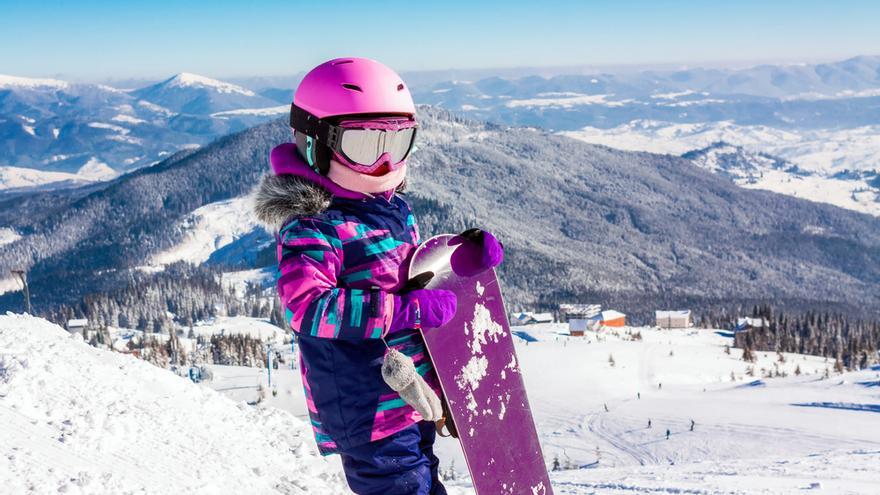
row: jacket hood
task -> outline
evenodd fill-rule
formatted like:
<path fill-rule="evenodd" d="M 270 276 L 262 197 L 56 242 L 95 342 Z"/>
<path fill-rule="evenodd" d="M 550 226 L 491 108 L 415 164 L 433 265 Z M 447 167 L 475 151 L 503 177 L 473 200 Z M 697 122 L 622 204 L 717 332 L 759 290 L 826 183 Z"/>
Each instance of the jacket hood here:
<path fill-rule="evenodd" d="M 319 185 L 306 178 L 290 174 L 275 175 L 265 174 L 253 194 L 253 206 L 257 219 L 265 229 L 273 233 L 278 232 L 285 222 L 294 217 L 302 217 L 315 215 L 324 211 L 329 207 L 332 197 L 331 193 Z"/>

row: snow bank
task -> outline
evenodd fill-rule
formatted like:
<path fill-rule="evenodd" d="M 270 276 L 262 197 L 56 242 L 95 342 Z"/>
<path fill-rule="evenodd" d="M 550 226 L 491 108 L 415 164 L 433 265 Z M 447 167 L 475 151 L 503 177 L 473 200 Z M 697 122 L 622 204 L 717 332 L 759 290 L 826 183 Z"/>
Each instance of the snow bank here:
<path fill-rule="evenodd" d="M 211 493 L 244 493 L 325 494 L 348 493 L 335 459 L 318 456 L 311 433 L 306 423 L 281 410 L 256 408 L 228 399 L 215 392 L 131 357 L 93 348 L 72 338 L 61 328 L 38 318 L 8 314 L 0 317 L 0 485 L 5 493 Z"/>

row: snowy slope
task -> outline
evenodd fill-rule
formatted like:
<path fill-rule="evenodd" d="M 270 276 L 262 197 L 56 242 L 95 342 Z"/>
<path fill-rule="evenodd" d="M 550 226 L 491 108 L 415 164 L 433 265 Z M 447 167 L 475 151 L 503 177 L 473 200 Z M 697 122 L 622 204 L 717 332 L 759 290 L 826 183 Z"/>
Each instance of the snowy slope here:
<path fill-rule="evenodd" d="M 729 121 L 686 124 L 645 120 L 636 120 L 610 129 L 587 127 L 577 131 L 567 131 L 560 134 L 594 144 L 601 144 L 620 149 L 670 154 L 697 155 L 696 163 L 704 168 L 730 176 L 740 185 L 804 198 L 874 215 L 880 215 L 880 188 L 877 181 L 880 159 L 880 126 L 865 126 L 851 129 L 787 130 L 761 125 L 739 125 Z M 752 158 L 754 170 L 745 169 L 731 175 L 731 168 L 719 166 L 720 156 L 738 154 L 743 164 Z M 794 172 L 779 169 L 777 165 L 765 163 L 767 158 L 789 162 L 788 166 L 795 168 Z M 719 143 L 723 143 L 734 149 L 719 149 Z"/>
<path fill-rule="evenodd" d="M 563 470 L 550 473 L 556 494 L 683 493 L 799 493 L 813 485 L 812 494 L 875 493 L 880 476 L 873 467 L 880 461 L 880 432 L 876 428 L 880 406 L 880 368 L 824 378 L 825 368 L 833 366 L 822 358 L 787 354 L 782 364 L 775 353 L 758 353 L 758 361 L 752 365 L 741 360 L 742 350 L 724 351 L 733 339 L 710 330 L 661 330 L 642 328 L 588 334 L 582 338 L 565 336 L 565 325 L 551 324 L 515 328 L 537 338 L 536 342 L 515 341 L 548 466 L 557 458 Z M 268 386 L 266 370 L 215 366 L 212 387 L 238 400 L 256 400 L 258 385 Z M 266 398 L 267 404 L 307 417 L 297 369 L 272 370 L 273 387 L 278 395 Z M 458 479 L 445 484 L 468 490 L 464 459 L 456 442 L 443 438 L 437 442 L 444 471 L 455 467 Z M 788 378 L 762 378 L 762 371 L 786 373 Z M 695 420 L 695 430 L 690 432 L 690 420 Z M 752 367 L 756 376 L 746 374 Z"/>
<path fill-rule="evenodd" d="M 754 366 L 740 360 L 741 351 L 724 352 L 730 337 L 706 330 L 662 331 L 646 328 L 591 332 L 582 338 L 564 336 L 564 325 L 548 324 L 517 328 L 538 339 L 528 345 L 518 339 L 517 348 L 547 462 L 558 460 L 562 469 L 551 474 L 556 494 L 683 493 L 849 493 L 876 494 L 880 456 L 880 431 L 876 428 L 880 406 L 880 368 L 825 377 L 825 359 L 786 354 L 782 363 L 774 353 L 760 353 Z M 244 405 L 131 357 L 91 348 L 44 320 L 12 314 L 0 317 L 0 484 L 10 493 L 346 493 L 336 458 L 319 458 L 308 425 L 290 414 L 306 417 L 297 369 L 272 370 L 277 396 L 268 395 L 261 408 Z M 254 400 L 269 376 L 265 369 L 215 366 L 213 387 L 237 401 Z M 437 445 L 446 472 L 455 460 L 456 479 L 445 481 L 453 494 L 471 493 L 458 445 L 444 438 Z M 762 370 L 777 370 L 788 378 L 761 378 Z M 746 373 L 753 366 L 757 377 Z"/>
<path fill-rule="evenodd" d="M 0 191 L 8 191 L 32 189 L 48 186 L 52 186 L 56 188 L 62 186 L 77 186 L 91 182 L 85 177 L 73 173 L 43 171 L 29 168 L 11 167 L 0 167 Z"/>
<path fill-rule="evenodd" d="M 561 134 L 591 143 L 607 145 L 618 149 L 673 154 L 680 154 L 721 141 L 774 155 L 796 163 L 801 168 L 809 171 L 833 173 L 845 170 L 871 170 L 878 167 L 878 150 L 880 146 L 880 126 L 865 126 L 845 129 L 787 130 L 765 125 L 741 125 L 728 121 L 693 123 L 678 123 L 638 119 L 622 125 L 608 129 L 588 127 L 575 131 L 566 131 Z"/>
<path fill-rule="evenodd" d="M 248 197 L 240 197 L 232 199 L 208 204 L 195 210 L 178 223 L 177 228 L 184 233 L 183 240 L 173 247 L 154 256 L 151 262 L 160 266 L 178 261 L 187 261 L 197 264 L 207 261 L 212 254 L 219 249 L 230 244 L 242 236 L 254 230 L 257 226 Z"/>
<path fill-rule="evenodd" d="M 132 94 L 142 99 L 179 113 L 195 115 L 207 115 L 218 112 L 243 108 L 259 108 L 277 105 L 277 103 L 261 96 L 248 89 L 226 82 L 190 73 L 180 73 L 162 82 L 136 90 Z"/>
<path fill-rule="evenodd" d="M 220 395 L 132 357 L 92 348 L 69 337 L 63 329 L 34 317 L 10 315 L 0 317 L 0 485 L 4 494 L 75 493 L 111 494 L 128 493 L 159 494 L 177 493 L 232 494 L 244 493 L 329 494 L 347 493 L 336 460 L 318 456 L 308 425 L 279 409 L 256 408 L 236 403 Z"/>
<path fill-rule="evenodd" d="M 880 216 L 880 187 L 875 184 L 878 176 L 874 171 L 862 173 L 852 171 L 836 174 L 830 177 L 823 174 L 803 170 L 793 163 L 765 153 L 750 151 L 741 146 L 737 146 L 722 142 L 718 142 L 701 149 L 690 151 L 682 155 L 704 169 L 727 176 L 740 186 L 756 189 L 764 189 L 813 201 L 826 203 L 857 211 Z"/>

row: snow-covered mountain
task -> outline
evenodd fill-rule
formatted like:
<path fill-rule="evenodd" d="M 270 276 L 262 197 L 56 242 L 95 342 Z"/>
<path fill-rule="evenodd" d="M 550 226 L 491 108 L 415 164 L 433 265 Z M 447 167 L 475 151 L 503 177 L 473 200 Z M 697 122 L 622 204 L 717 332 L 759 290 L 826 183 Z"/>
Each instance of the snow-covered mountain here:
<path fill-rule="evenodd" d="M 875 215 L 880 215 L 880 125 L 848 129 L 808 130 L 789 130 L 757 125 L 743 126 L 728 121 L 696 124 L 679 124 L 668 122 L 638 120 L 610 129 L 592 127 L 560 133 L 589 143 L 605 145 L 620 149 L 682 155 L 708 170 L 726 175 L 742 186 L 773 191 Z"/>
<path fill-rule="evenodd" d="M 770 154 L 788 161 L 805 174 L 770 173 L 751 186 L 829 203 L 863 212 L 878 214 L 876 178 L 880 163 L 880 56 L 864 56 L 833 63 L 770 65 L 735 70 L 691 68 L 646 71 L 544 70 L 516 77 L 484 77 L 473 80 L 458 79 L 425 83 L 414 91 L 418 100 L 458 112 L 468 116 L 511 125 L 539 126 L 585 141 L 626 150 L 681 154 L 722 141 L 743 147 L 749 152 Z"/>
<path fill-rule="evenodd" d="M 478 119 L 513 125 L 536 126 L 609 141 L 643 125 L 727 127 L 727 132 L 683 149 L 654 143 L 637 149 L 672 147 L 677 155 L 721 140 L 792 160 L 798 167 L 818 169 L 827 177 L 841 171 L 829 168 L 877 170 L 878 120 L 880 113 L 880 57 L 864 56 L 833 63 L 768 65 L 736 70 L 693 68 L 669 70 L 597 70 L 578 67 L 490 72 L 478 71 L 450 73 L 451 80 L 438 79 L 440 74 L 412 74 L 416 102 L 435 105 Z M 119 171 L 127 171 L 153 163 L 183 148 L 202 145 L 218 137 L 286 114 L 297 77 L 241 79 L 244 86 L 189 73 L 182 73 L 146 87 L 122 90 L 102 85 L 73 84 L 57 80 L 0 76 L 0 165 L 72 173 L 94 158 Z M 773 142 L 776 149 L 754 148 L 746 142 L 754 132 L 758 140 Z M 741 133 L 738 140 L 728 134 Z"/>
<path fill-rule="evenodd" d="M 770 170 L 781 170 L 797 174 L 797 167 L 784 160 L 765 153 L 749 152 L 740 146 L 736 146 L 720 141 L 698 150 L 694 150 L 684 154 L 683 158 L 689 159 L 702 168 L 729 177 L 739 184 L 752 184 L 758 181 L 763 173 Z"/>
<path fill-rule="evenodd" d="M 248 89 L 229 83 L 190 73 L 181 73 L 157 84 L 133 91 L 133 95 L 141 99 L 152 102 L 177 113 L 199 115 L 209 115 L 213 113 L 244 108 L 257 108 L 278 106 L 277 102 L 263 97 Z"/>
<path fill-rule="evenodd" d="M 880 217 L 880 180 L 876 171 L 842 171 L 829 176 L 820 172 L 802 169 L 791 162 L 762 152 L 747 151 L 744 147 L 732 145 L 724 142 L 717 142 L 707 147 L 685 153 L 683 157 L 692 161 L 700 167 L 725 176 L 744 187 L 773 191 L 814 201 L 831 204 L 845 208 L 870 214 Z"/>
<path fill-rule="evenodd" d="M 677 157 L 613 150 L 542 131 L 475 122 L 429 107 L 421 107 L 421 145 L 412 156 L 408 198 L 418 217 L 424 234 L 460 231 L 477 224 L 500 235 L 509 251 L 502 273 L 510 303 L 552 305 L 590 294 L 643 319 L 658 300 L 677 306 L 784 299 L 790 307 L 836 306 L 859 312 L 875 309 L 878 279 L 877 249 L 880 219 L 776 194 L 747 190 Z M 272 237 L 254 225 L 243 199 L 267 170 L 266 157 L 272 147 L 291 138 L 283 119 L 219 140 L 210 146 L 174 156 L 161 164 L 117 178 L 110 187 L 36 195 L 0 203 L 0 227 L 12 228 L 21 237 L 0 251 L 0 265 L 30 267 L 31 294 L 42 307 L 76 302 L 90 290 L 111 289 L 128 280 L 126 270 L 181 260 L 240 270 L 275 264 Z M 0 300 L 10 308 L 20 308 L 20 294 L 6 294 Z"/>
<path fill-rule="evenodd" d="M 75 187 L 97 182 L 109 180 L 115 177 L 119 174 L 105 164 L 93 159 L 84 165 L 75 173 L 43 171 L 28 168 L 10 167 L 0 167 L 0 191 L 10 192 L 31 191 L 46 189 L 57 189 Z"/>
<path fill-rule="evenodd" d="M 54 79 L 35 79 L 0 75 L 0 166 L 11 167 L 0 170 L 0 192 L 9 189 L 23 190 L 30 184 L 41 188 L 66 187 L 78 181 L 105 180 L 115 174 L 103 172 L 95 175 L 94 163 L 102 163 L 115 172 L 127 171 L 155 163 L 181 149 L 197 147 L 229 133 L 240 130 L 280 114 L 279 103 L 236 85 L 184 72 L 157 84 L 135 90 L 122 90 L 98 84 L 76 84 Z M 82 178 L 64 178 L 46 173 L 80 174 Z"/>

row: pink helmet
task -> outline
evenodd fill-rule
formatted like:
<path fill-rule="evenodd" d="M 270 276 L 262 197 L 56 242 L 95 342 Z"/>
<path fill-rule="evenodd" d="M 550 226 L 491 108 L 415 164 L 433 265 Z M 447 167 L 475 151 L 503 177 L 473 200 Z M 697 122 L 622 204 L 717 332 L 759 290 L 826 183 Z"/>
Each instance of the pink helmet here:
<path fill-rule="evenodd" d="M 314 68 L 303 78 L 294 95 L 294 104 L 319 118 L 343 115 L 358 114 L 402 114 L 415 116 L 415 108 L 410 92 L 398 74 L 379 62 L 364 58 L 338 58 L 324 63 Z"/>

